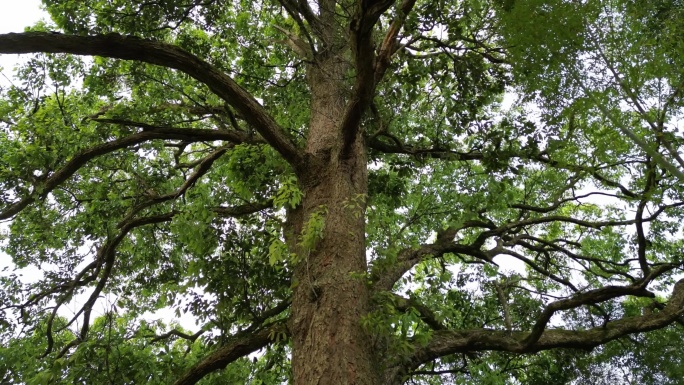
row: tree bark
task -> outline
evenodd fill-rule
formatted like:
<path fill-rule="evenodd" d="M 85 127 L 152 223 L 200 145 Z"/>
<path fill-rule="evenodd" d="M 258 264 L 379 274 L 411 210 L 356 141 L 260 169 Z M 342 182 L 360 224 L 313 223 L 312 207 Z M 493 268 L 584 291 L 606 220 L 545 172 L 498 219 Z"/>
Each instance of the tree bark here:
<path fill-rule="evenodd" d="M 341 124 L 345 109 L 344 79 L 346 64 L 332 57 L 310 69 L 309 77 L 312 93 L 312 112 L 307 150 L 309 164 L 299 176 L 304 198 L 301 207 L 289 217 L 295 220 L 293 234 L 304 232 L 313 213 L 326 211 L 325 225 L 322 235 L 312 250 L 305 250 L 300 246 L 298 252 L 300 259 L 294 274 L 295 285 L 291 317 L 289 325 L 293 343 L 292 369 L 295 384 L 379 384 L 379 376 L 371 340 L 362 326 L 362 321 L 371 307 L 369 290 L 363 279 L 367 267 L 365 253 L 365 228 L 364 217 L 367 188 L 366 153 L 365 145 L 360 133 L 356 135 L 347 154 L 342 157 Z"/>

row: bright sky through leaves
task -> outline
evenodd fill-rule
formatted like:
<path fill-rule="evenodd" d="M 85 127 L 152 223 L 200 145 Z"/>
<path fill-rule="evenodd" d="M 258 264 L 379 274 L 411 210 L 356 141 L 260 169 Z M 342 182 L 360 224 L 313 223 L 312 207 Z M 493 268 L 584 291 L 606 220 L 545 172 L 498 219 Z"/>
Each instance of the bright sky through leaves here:
<path fill-rule="evenodd" d="M 24 0 L 20 1 L 4 0 L 0 0 L 0 33 L 23 32 L 25 27 L 32 25 L 41 19 L 48 16 L 40 8 L 40 0 Z M 0 87 L 6 86 L 12 77 L 13 73 L 13 69 L 20 59 L 28 55 L 0 55 L 0 67 L 2 71 L 0 75 Z M 0 254 L 0 268 L 7 266 L 10 262 L 5 254 Z M 4 225 L 0 224 L 0 229 L 5 229 Z"/>
<path fill-rule="evenodd" d="M 47 14 L 40 9 L 40 0 L 23 0 L 19 1 L 7 0 L 0 0 L 0 33 L 23 32 L 25 27 L 32 25 L 43 18 L 47 18 Z M 7 80 L 4 77 L 11 77 L 12 69 L 15 65 L 17 61 L 18 55 L 2 55 L 0 58 L 0 67 L 4 68 L 2 71 L 3 77 L 0 81 L 0 84 L 5 84 Z"/>
<path fill-rule="evenodd" d="M 41 4 L 40 0 L 23 0 L 19 1 L 7 0 L 0 0 L 0 33 L 23 32 L 26 27 L 31 26 L 41 20 L 49 20 L 49 16 L 41 8 Z M 6 86 L 13 78 L 14 67 L 21 62 L 32 55 L 0 55 L 0 67 L 2 67 L 2 74 L 0 77 L 0 87 Z M 31 267 L 22 269 L 23 278 L 27 281 L 32 281 L 39 278 L 37 269 Z M 148 319 L 156 319 L 160 317 L 169 320 L 175 319 L 172 311 L 166 310 L 162 310 L 149 315 Z M 180 317 L 178 321 L 185 327 L 191 328 L 195 326 L 195 319 L 190 316 Z M 0 252 L 0 269 L 5 267 L 11 265 L 11 259 L 5 254 Z M 70 310 L 65 309 L 65 316 L 72 316 L 80 302 L 85 301 L 85 297 L 82 301 L 76 301 L 70 314 Z M 0 229 L 5 229 L 7 224 L 0 224 Z"/>

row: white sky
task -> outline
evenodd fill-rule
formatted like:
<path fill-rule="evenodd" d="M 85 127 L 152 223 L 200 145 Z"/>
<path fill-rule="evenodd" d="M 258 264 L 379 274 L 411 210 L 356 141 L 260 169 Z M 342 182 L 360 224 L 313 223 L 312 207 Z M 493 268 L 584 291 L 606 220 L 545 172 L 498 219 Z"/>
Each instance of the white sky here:
<path fill-rule="evenodd" d="M 26 26 L 31 25 L 47 15 L 41 8 L 41 0 L 0 0 L 0 33 L 15 32 L 22 32 Z"/>
<path fill-rule="evenodd" d="M 25 27 L 30 26 L 42 19 L 48 19 L 47 13 L 41 9 L 41 4 L 40 0 L 0 0 L 0 33 L 23 32 Z M 17 61 L 22 55 L 0 55 L 0 67 L 3 67 L 3 75 L 9 78 Z"/>
<path fill-rule="evenodd" d="M 0 32 L 4 33 L 11 32 L 22 32 L 25 27 L 34 23 L 47 15 L 41 8 L 42 5 L 40 0 L 0 0 Z"/>

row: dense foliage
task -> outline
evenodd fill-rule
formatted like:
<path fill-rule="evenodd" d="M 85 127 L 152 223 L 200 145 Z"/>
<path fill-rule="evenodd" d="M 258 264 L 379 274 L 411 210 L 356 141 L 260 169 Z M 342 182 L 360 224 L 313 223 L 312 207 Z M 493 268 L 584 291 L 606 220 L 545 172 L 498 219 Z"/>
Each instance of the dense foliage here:
<path fill-rule="evenodd" d="M 35 53 L 0 95 L 0 219 L 4 220 L 1 249 L 14 263 L 0 275 L 0 382 L 33 384 L 227 384 L 401 383 L 432 384 L 676 384 L 682 377 L 684 306 L 683 256 L 684 176 L 682 117 L 684 107 L 684 3 L 677 0 L 453 0 L 437 1 L 167 0 L 43 0 L 52 19 L 17 34 L 0 35 L 0 53 Z M 194 330 L 156 320 L 159 309 L 198 320 Z M 313 344 L 349 365 L 332 374 Z M 373 358 L 373 369 L 354 362 L 355 348 Z"/>

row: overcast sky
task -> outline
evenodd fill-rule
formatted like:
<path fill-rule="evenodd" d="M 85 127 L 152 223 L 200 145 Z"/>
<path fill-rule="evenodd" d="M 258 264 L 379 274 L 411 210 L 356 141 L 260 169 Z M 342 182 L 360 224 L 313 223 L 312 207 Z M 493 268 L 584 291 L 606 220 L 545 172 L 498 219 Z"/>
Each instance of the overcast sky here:
<path fill-rule="evenodd" d="M 22 32 L 25 27 L 34 23 L 47 15 L 41 8 L 41 4 L 40 0 L 0 0 L 0 33 L 15 32 Z"/>
<path fill-rule="evenodd" d="M 25 27 L 32 25 L 42 19 L 48 19 L 47 13 L 41 10 L 41 0 L 0 0 L 0 33 L 19 32 L 23 32 Z M 3 76 L 11 77 L 12 71 L 20 55 L 0 55 L 0 67 L 3 67 Z"/>

